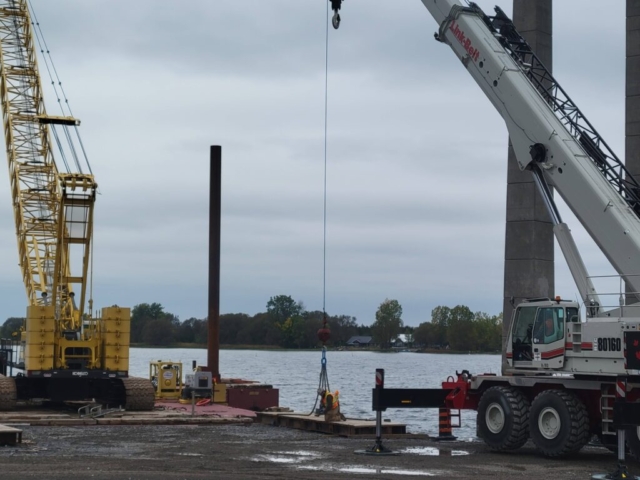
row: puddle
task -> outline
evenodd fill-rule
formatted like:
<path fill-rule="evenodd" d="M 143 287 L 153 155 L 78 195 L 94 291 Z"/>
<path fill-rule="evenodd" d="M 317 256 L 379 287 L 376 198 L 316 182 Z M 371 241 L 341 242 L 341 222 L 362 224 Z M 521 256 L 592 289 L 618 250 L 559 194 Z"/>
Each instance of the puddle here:
<path fill-rule="evenodd" d="M 259 455 L 255 456 L 250 460 L 254 461 L 263 461 L 277 463 L 298 463 L 323 457 L 322 454 L 309 451 L 289 451 L 287 452 L 275 452 L 271 454 Z"/>
<path fill-rule="evenodd" d="M 428 476 L 430 477 L 442 474 L 444 472 L 438 471 L 434 471 L 430 472 L 422 470 L 407 470 L 387 468 L 375 468 L 355 466 L 348 467 L 334 468 L 329 470 L 343 473 L 364 474 L 374 474 L 372 475 L 381 474 L 390 475 L 413 476 Z M 319 471 L 317 470 L 327 471 L 327 467 L 309 466 L 299 466 L 298 470 L 312 470 Z"/>
<path fill-rule="evenodd" d="M 401 453 L 405 453 L 426 456 L 456 456 L 469 455 L 469 452 L 461 450 L 448 450 L 446 449 L 441 452 L 440 448 L 432 447 L 408 447 L 401 451 Z"/>
<path fill-rule="evenodd" d="M 440 449 L 433 447 L 409 447 L 402 450 L 401 453 L 405 453 L 421 455 L 432 456 L 440 456 Z"/>
<path fill-rule="evenodd" d="M 363 467 L 347 467 L 338 469 L 339 472 L 351 473 L 370 474 L 390 474 L 401 475 L 424 476 L 435 476 L 435 473 L 417 470 L 403 470 L 389 469 L 381 468 L 383 469 L 378 469 Z"/>
<path fill-rule="evenodd" d="M 251 460 L 253 461 L 259 461 L 257 462 L 264 461 L 278 463 L 295 463 L 299 461 L 298 458 L 278 456 L 276 455 L 258 455 Z"/>
<path fill-rule="evenodd" d="M 282 455 L 290 455 L 302 457 L 311 457 L 318 458 L 322 457 L 322 454 L 316 452 L 304 451 L 290 451 L 286 452 L 280 452 L 277 454 Z"/>

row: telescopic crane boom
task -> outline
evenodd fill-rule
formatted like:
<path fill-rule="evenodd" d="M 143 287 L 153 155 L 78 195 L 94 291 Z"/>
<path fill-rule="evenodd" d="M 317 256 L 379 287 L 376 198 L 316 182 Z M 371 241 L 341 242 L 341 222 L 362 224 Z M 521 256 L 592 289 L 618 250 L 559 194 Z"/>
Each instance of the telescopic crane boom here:
<path fill-rule="evenodd" d="M 518 33 L 504 13 L 497 7 L 495 17 L 488 17 L 474 2 L 466 7 L 453 0 L 421 0 L 440 26 L 436 39 L 449 45 L 503 118 L 507 126 L 520 169 L 532 171 L 537 183 L 544 191 L 546 182 L 553 186 L 579 220 L 619 274 L 623 276 L 634 292 L 640 292 L 640 187 L 606 143 Z M 598 299 L 572 241 L 564 241 L 566 226 L 555 228 L 562 250 L 572 249 L 567 259 L 584 301 L 590 306 L 597 304 Z M 552 198 L 543 193 L 554 223 L 562 225 Z"/>

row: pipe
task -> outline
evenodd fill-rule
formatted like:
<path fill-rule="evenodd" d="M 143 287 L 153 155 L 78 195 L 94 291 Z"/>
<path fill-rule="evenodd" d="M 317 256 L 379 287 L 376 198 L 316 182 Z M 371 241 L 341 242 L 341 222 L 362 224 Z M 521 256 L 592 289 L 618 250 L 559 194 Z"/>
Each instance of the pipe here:
<path fill-rule="evenodd" d="M 219 317 L 220 283 L 220 248 L 221 226 L 221 146 L 210 146 L 210 187 L 209 228 L 209 263 L 208 296 L 208 331 L 207 354 L 207 370 L 211 372 L 213 378 L 216 382 L 220 382 L 219 363 Z"/>

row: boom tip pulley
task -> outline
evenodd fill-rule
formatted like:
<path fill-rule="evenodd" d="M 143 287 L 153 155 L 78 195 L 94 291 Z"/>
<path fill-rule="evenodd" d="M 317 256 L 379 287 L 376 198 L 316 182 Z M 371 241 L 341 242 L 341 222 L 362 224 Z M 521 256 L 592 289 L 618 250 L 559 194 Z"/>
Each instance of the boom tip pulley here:
<path fill-rule="evenodd" d="M 341 18 L 339 14 L 339 11 L 341 8 L 343 0 L 329 0 L 331 4 L 331 8 L 334 12 L 334 14 L 332 18 L 332 22 L 333 28 L 337 30 L 340 26 Z"/>

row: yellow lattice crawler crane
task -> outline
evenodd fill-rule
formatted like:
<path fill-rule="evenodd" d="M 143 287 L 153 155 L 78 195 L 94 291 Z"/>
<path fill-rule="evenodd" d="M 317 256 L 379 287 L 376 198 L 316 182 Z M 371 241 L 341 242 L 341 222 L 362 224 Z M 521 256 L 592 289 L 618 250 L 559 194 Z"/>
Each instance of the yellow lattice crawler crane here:
<path fill-rule="evenodd" d="M 101 314 L 93 317 L 90 278 L 93 215 L 97 186 L 86 157 L 79 158 L 78 151 L 84 152 L 77 128 L 79 121 L 63 111 L 63 116 L 46 115 L 34 44 L 34 31 L 40 46 L 45 40 L 38 35 L 38 22 L 32 23 L 27 0 L 0 0 L 0 91 L 6 148 L 21 270 L 29 303 L 24 330 L 7 351 L 5 340 L 4 363 L 15 376 L 0 376 L 0 410 L 13 409 L 17 400 L 39 398 L 57 401 L 95 399 L 114 406 L 119 405 L 131 410 L 151 410 L 154 404 L 154 390 L 149 380 L 129 377 L 130 309 L 116 306 L 102 309 Z M 67 172 L 59 172 L 52 150 L 53 137 Z M 74 134 L 82 149 L 76 149 L 73 143 Z M 61 140 L 69 141 L 66 150 Z"/>

